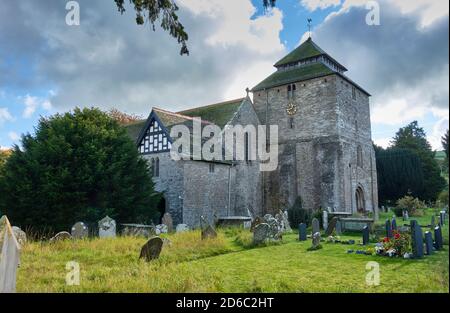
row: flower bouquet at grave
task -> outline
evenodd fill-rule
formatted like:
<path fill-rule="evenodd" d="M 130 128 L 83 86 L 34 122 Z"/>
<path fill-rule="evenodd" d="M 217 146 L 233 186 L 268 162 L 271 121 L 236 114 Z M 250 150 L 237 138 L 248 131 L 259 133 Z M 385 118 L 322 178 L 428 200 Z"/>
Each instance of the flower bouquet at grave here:
<path fill-rule="evenodd" d="M 326 241 L 328 242 L 326 243 L 340 243 L 341 241 L 339 236 L 328 236 Z"/>
<path fill-rule="evenodd" d="M 393 238 L 385 237 L 381 243 L 376 244 L 376 252 L 380 255 L 384 255 L 392 257 L 397 256 L 404 256 L 405 253 L 409 253 L 411 249 L 411 245 L 410 238 L 407 234 L 402 234 L 397 231 L 393 231 Z"/>

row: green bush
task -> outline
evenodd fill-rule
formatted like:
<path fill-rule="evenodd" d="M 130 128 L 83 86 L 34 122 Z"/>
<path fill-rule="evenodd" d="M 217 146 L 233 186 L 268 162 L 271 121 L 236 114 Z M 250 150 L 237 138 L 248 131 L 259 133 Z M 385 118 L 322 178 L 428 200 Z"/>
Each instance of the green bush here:
<path fill-rule="evenodd" d="M 304 223 L 309 226 L 311 220 L 311 216 L 310 212 L 302 207 L 302 201 L 301 197 L 298 197 L 295 202 L 293 206 L 289 209 L 288 210 L 288 219 L 290 224 L 292 228 L 298 228 L 299 223 Z"/>
<path fill-rule="evenodd" d="M 426 207 L 425 203 L 424 203 L 417 198 L 412 197 L 411 195 L 408 195 L 398 200 L 396 208 L 400 210 L 405 209 L 407 210 L 410 216 L 420 215 L 421 211 Z"/>
<path fill-rule="evenodd" d="M 438 197 L 439 204 L 442 206 L 448 206 L 449 202 L 449 190 L 447 189 L 441 192 Z"/>

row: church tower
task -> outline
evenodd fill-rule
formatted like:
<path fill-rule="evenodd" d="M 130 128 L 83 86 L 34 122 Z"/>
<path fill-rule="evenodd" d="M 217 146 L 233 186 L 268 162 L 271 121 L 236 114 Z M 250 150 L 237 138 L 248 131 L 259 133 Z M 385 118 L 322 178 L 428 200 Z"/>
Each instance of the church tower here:
<path fill-rule="evenodd" d="M 276 71 L 252 89 L 254 106 L 261 123 L 265 125 L 278 125 L 279 137 L 279 164 L 276 171 L 263 173 L 263 190 L 262 201 L 265 212 L 273 213 L 280 209 L 289 208 L 295 201 L 297 197 L 301 197 L 305 208 L 313 210 L 330 207 L 338 211 L 357 212 L 365 212 L 370 211 L 377 214 L 378 204 L 375 156 L 371 136 L 369 99 L 370 94 L 343 74 L 348 70 L 323 50 L 309 38 L 302 44 L 275 64 Z"/>

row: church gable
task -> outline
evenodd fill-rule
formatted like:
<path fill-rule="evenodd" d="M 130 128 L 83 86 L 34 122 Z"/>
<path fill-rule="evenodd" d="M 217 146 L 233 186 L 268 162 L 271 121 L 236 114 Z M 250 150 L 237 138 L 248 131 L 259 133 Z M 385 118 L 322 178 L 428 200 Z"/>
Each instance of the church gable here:
<path fill-rule="evenodd" d="M 137 140 L 139 152 L 142 154 L 150 154 L 170 151 L 172 142 L 168 132 L 165 126 L 160 119 L 154 109 L 148 119 L 146 124 Z"/>

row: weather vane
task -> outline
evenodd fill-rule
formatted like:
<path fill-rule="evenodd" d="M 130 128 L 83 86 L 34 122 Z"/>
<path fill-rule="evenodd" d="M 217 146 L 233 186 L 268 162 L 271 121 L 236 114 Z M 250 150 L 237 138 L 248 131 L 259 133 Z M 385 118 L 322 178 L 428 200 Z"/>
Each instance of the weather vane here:
<path fill-rule="evenodd" d="M 307 19 L 308 23 L 309 34 L 309 38 L 311 38 L 311 29 L 312 19 L 310 18 Z"/>

